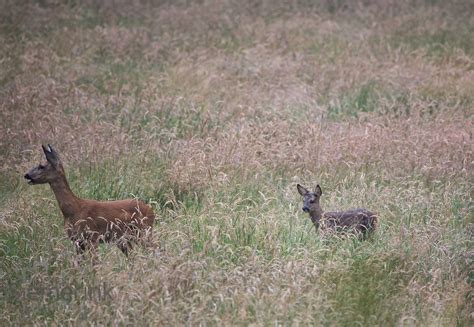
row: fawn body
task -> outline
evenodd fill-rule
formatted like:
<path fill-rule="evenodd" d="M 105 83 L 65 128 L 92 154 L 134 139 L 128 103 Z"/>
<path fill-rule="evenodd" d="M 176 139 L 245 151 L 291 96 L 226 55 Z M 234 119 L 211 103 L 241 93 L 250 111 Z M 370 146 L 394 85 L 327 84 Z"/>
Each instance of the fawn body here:
<path fill-rule="evenodd" d="M 360 234 L 364 235 L 374 230 L 377 222 L 377 216 L 368 210 L 359 208 L 346 211 L 336 212 L 324 212 L 320 206 L 320 198 L 323 192 L 318 184 L 313 192 L 311 192 L 299 184 L 297 184 L 298 193 L 303 196 L 303 211 L 308 213 L 311 220 L 317 229 L 339 231 L 348 231 L 356 234 Z"/>
<path fill-rule="evenodd" d="M 113 201 L 101 201 L 81 199 L 71 191 L 61 162 L 57 153 L 49 144 L 47 148 L 42 145 L 47 162 L 31 169 L 24 177 L 30 185 L 49 183 L 55 195 L 64 218 L 64 225 L 67 235 L 74 243 L 78 254 L 82 254 L 89 248 L 94 252 L 100 242 L 114 242 L 126 256 L 132 247 L 132 242 L 151 237 L 152 228 L 155 216 L 152 208 L 140 200 L 132 199 Z"/>

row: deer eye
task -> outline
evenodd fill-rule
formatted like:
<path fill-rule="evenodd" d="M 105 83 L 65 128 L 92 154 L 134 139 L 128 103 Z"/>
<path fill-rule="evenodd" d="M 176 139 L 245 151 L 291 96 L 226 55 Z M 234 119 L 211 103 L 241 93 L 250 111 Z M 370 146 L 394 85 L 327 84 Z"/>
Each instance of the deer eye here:
<path fill-rule="evenodd" d="M 309 201 L 311 202 L 309 203 L 314 203 L 316 201 L 313 199 Z"/>
<path fill-rule="evenodd" d="M 40 164 L 39 167 L 39 169 L 44 169 L 45 167 L 44 166 Z"/>

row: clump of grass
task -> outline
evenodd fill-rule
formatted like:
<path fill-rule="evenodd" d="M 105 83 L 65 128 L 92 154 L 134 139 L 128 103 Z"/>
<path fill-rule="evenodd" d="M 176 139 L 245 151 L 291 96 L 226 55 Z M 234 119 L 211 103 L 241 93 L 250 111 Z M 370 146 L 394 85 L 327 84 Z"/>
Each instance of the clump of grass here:
<path fill-rule="evenodd" d="M 440 2 L 394 3 L 366 2 L 363 9 L 349 1 L 283 1 L 263 2 L 250 1 L 164 2 L 153 3 L 104 1 L 98 4 L 55 1 L 0 3 L 0 55 L 0 156 L 0 307 L 2 324 L 46 323 L 145 324 L 245 324 L 365 324 L 469 325 L 472 282 L 469 278 L 473 208 L 470 183 L 473 169 L 471 49 L 467 41 L 473 20 L 457 18 L 473 6 L 464 0 L 448 6 Z M 77 265 L 73 247 L 63 231 L 63 219 L 48 185 L 29 187 L 22 182 L 23 173 L 43 159 L 39 143 L 51 143 L 59 150 L 72 188 L 78 196 L 103 200 L 135 196 L 152 203 L 158 215 L 154 233 L 157 248 L 152 251 L 138 248 L 127 260 L 111 245 L 100 247 L 100 262 L 94 269 L 89 262 Z M 319 235 L 302 210 L 295 183 L 323 185 L 322 208 L 332 211 L 364 206 L 378 213 L 381 221 L 375 234 L 367 241 L 344 237 Z"/>
<path fill-rule="evenodd" d="M 327 114 L 328 118 L 333 119 L 339 119 L 342 117 L 353 117 L 357 118 L 361 114 L 373 111 L 377 109 L 378 103 L 378 97 L 376 89 L 373 83 L 368 83 L 361 86 L 354 94 L 342 97 L 342 99 L 338 100 L 337 103 L 329 104 L 327 110 Z"/>

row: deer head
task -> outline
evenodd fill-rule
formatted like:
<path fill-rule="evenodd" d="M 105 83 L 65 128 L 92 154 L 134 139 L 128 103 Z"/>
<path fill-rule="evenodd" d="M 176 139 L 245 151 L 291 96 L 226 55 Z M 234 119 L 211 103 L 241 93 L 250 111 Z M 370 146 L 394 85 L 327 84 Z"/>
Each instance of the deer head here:
<path fill-rule="evenodd" d="M 38 184 L 51 183 L 61 178 L 64 173 L 62 165 L 57 152 L 48 144 L 47 148 L 42 144 L 43 151 L 45 155 L 46 159 L 46 163 L 40 164 L 37 166 L 32 168 L 24 177 L 30 185 Z"/>
<path fill-rule="evenodd" d="M 321 210 L 319 202 L 320 198 L 322 194 L 322 191 L 319 185 L 316 186 L 314 192 L 312 192 L 308 190 L 304 187 L 297 183 L 297 187 L 299 194 L 303 196 L 303 205 L 302 210 L 305 212 L 309 213 L 320 212 Z"/>

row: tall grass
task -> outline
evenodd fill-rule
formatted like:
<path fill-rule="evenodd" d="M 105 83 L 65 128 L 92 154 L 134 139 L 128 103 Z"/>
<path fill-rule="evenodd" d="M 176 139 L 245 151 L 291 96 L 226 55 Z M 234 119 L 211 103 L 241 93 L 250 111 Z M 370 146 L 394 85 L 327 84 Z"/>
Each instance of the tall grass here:
<path fill-rule="evenodd" d="M 472 3 L 461 0 L 446 4 L 436 1 L 243 1 L 5 1 L 0 4 L 0 229 L 0 324 L 221 325 L 277 324 L 348 325 L 472 325 L 472 265 L 473 99 Z M 78 196 L 103 200 L 138 197 L 152 204 L 158 214 L 154 236 L 158 247 L 153 251 L 137 249 L 128 260 L 114 246 L 101 245 L 99 266 L 77 265 L 72 245 L 64 233 L 62 216 L 48 185 L 29 187 L 21 180 L 25 171 L 42 160 L 41 143 L 52 143 L 61 155 L 71 187 Z M 330 211 L 363 206 L 379 214 L 380 223 L 374 236 L 365 242 L 351 237 L 319 235 L 302 211 L 296 183 L 323 186 L 322 207 Z"/>

